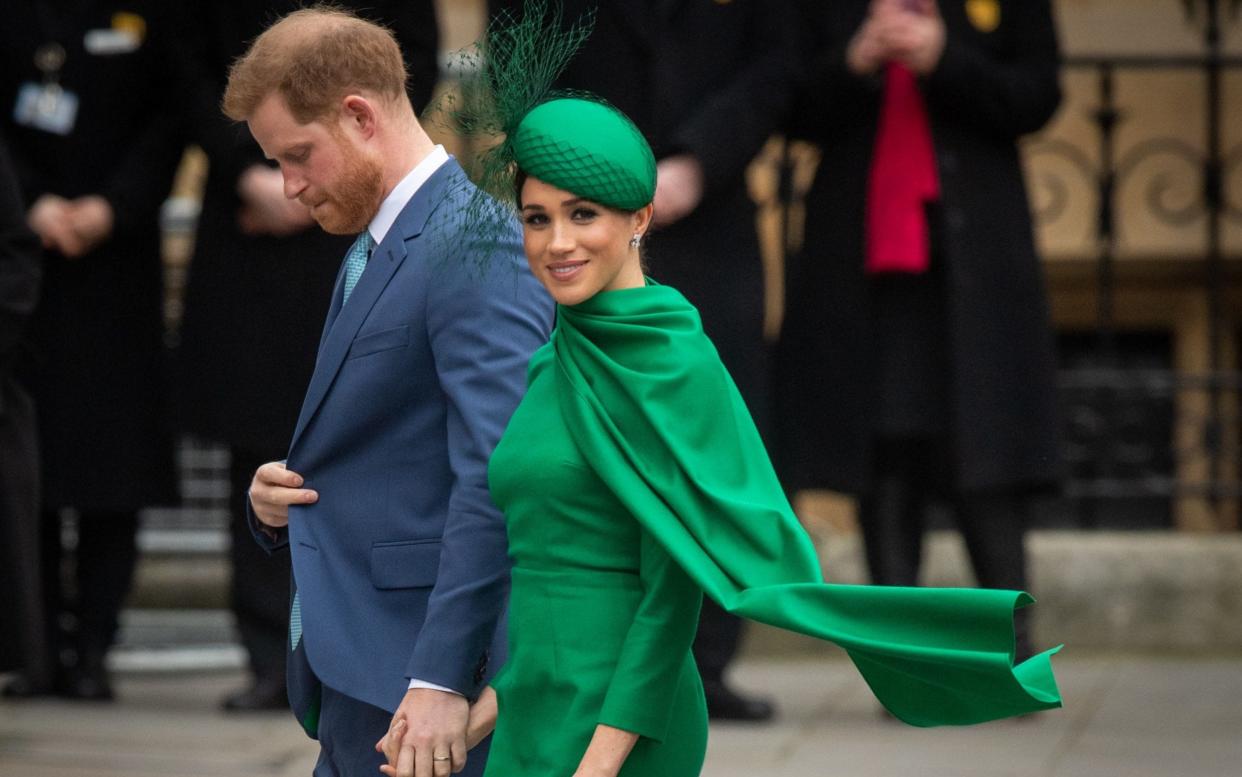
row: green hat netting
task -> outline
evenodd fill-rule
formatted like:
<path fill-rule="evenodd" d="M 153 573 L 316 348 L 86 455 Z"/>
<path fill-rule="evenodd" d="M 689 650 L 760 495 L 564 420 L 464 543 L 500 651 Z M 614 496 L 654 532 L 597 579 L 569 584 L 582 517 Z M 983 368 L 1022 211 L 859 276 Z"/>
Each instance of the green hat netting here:
<path fill-rule="evenodd" d="M 648 143 L 630 119 L 612 106 L 587 99 L 570 97 L 549 100 L 528 111 L 510 140 L 517 165 L 529 175 L 552 185 L 601 204 L 625 210 L 636 210 L 650 203 L 654 195 L 656 175 L 655 159 Z"/>
<path fill-rule="evenodd" d="M 517 196 L 514 185 L 518 167 L 550 184 L 612 207 L 635 210 L 651 201 L 654 189 L 654 160 L 645 140 L 628 118 L 596 96 L 587 93 L 552 90 L 552 84 L 589 35 L 595 19 L 591 12 L 568 24 L 564 21 L 560 2 L 526 0 L 521 18 L 504 12 L 497 16 L 477 43 L 449 59 L 448 72 L 457 77 L 459 88 L 443 95 L 421 118 L 461 137 L 467 143 L 459 159 L 476 187 L 464 207 L 442 217 L 462 220 L 462 230 L 440 230 L 446 236 L 465 232 L 471 240 L 446 246 L 443 254 L 474 263 L 486 271 L 496 247 L 513 237 Z"/>

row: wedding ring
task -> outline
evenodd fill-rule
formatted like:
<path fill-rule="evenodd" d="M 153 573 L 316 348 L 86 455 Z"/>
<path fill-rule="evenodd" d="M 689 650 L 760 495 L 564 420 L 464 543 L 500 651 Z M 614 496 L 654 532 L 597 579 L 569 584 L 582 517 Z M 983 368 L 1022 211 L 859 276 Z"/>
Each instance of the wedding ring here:
<path fill-rule="evenodd" d="M 451 760 L 451 756 L 433 756 L 432 759 L 434 761 L 447 761 Z"/>

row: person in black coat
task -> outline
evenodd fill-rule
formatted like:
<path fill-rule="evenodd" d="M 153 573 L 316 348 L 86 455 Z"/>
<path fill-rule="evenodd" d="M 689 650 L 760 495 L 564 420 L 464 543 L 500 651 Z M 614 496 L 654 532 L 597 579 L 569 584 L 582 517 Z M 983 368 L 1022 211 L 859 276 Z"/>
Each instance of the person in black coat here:
<path fill-rule="evenodd" d="M 706 333 L 711 337 L 762 432 L 770 423 L 767 344 L 764 339 L 764 281 L 753 203 L 746 188 L 745 171 L 770 136 L 782 125 L 794 89 L 790 20 L 786 0 L 647 0 L 576 0 L 562 3 L 564 22 L 571 23 L 594 8 L 594 30 L 555 85 L 561 88 L 584 89 L 601 96 L 632 118 L 648 140 L 658 161 L 653 232 L 645 249 L 652 278 L 681 290 L 700 312 Z M 706 601 L 694 652 L 704 679 L 709 712 L 714 718 L 766 719 L 773 713 L 769 703 L 737 696 L 724 682 L 724 671 L 738 648 L 742 622 Z M 492 10 L 521 15 L 520 0 L 492 0 Z"/>
<path fill-rule="evenodd" d="M 184 431 L 228 446 L 231 456 L 231 605 L 254 679 L 250 686 L 224 700 L 229 711 L 285 707 L 285 646 L 289 607 L 289 554 L 266 555 L 254 542 L 245 521 L 246 492 L 256 469 L 263 463 L 284 458 L 309 379 L 337 270 L 352 239 L 327 234 L 315 226 L 306 207 L 285 197 L 280 171 L 268 162 L 244 125 L 229 120 L 219 109 L 230 64 L 245 51 L 248 43 L 279 17 L 304 5 L 296 0 L 198 3 L 184 12 L 186 28 L 180 49 L 180 78 L 194 141 L 206 151 L 209 165 L 189 279 L 177 363 L 178 418 Z M 343 4 L 395 30 L 409 69 L 409 94 L 416 108 L 427 105 L 438 76 L 438 34 L 433 0 L 389 0 Z"/>
<path fill-rule="evenodd" d="M 825 3 L 802 2 L 807 79 L 792 132 L 818 143 L 824 155 L 807 198 L 804 252 L 788 264 L 786 312 L 778 350 L 780 457 L 787 488 L 828 488 L 859 497 L 860 519 L 873 580 L 880 584 L 913 585 L 917 582 L 924 512 L 929 502 L 944 498 L 954 507 L 980 584 L 986 587 L 1026 588 L 1023 525 L 1031 493 L 1056 484 L 1060 471 L 1053 350 L 1048 310 L 1016 141 L 1047 123 L 1060 102 L 1058 45 L 1048 0 L 853 0 Z M 924 267 L 884 266 L 882 246 L 904 228 L 900 217 L 887 214 L 884 172 L 899 161 L 898 187 L 915 181 L 919 148 L 926 149 L 927 185 L 914 212 L 917 249 L 896 257 L 897 266 L 921 256 Z M 906 98 L 921 108 L 903 108 L 898 65 L 906 71 Z M 1019 653 L 1030 653 L 1024 620 L 1019 622 Z"/>
<path fill-rule="evenodd" d="M 49 615 L 49 661 L 75 655 L 70 665 L 59 664 L 55 690 L 75 698 L 112 698 L 103 659 L 114 638 L 119 610 L 130 585 L 136 559 L 135 535 L 139 508 L 176 501 L 173 449 L 166 427 L 159 209 L 169 191 L 184 144 L 169 102 L 174 92 L 167 48 L 171 41 L 160 2 L 95 0 L 71 4 L 37 0 L 9 5 L 0 34 L 0 127 L 10 144 L 30 223 L 43 244 L 43 291 L 29 331 L 37 356 L 23 373 L 36 401 L 42 469 L 44 595 Z M 76 547 L 72 554 L 72 586 L 60 587 L 62 511 L 76 512 Z M 41 692 L 49 689 L 17 685 L 10 692 Z M 68 637 L 55 626 L 73 622 Z"/>
<path fill-rule="evenodd" d="M 13 376 L 13 368 L 28 319 L 36 306 L 40 272 L 40 253 L 38 240 L 25 224 L 25 211 L 14 171 L 4 143 L 0 141 L 0 589 L 8 592 L 9 606 L 0 609 L 0 671 L 19 671 L 30 687 L 50 687 L 52 678 L 40 585 L 38 483 L 38 455 L 33 401 Z"/>

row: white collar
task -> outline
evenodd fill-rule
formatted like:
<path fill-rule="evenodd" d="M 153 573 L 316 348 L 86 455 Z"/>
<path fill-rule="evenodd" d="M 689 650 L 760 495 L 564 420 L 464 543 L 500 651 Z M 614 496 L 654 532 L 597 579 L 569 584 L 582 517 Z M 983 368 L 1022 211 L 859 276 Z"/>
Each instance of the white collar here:
<path fill-rule="evenodd" d="M 381 204 L 375 216 L 368 226 L 368 230 L 376 245 L 382 242 L 398 216 L 412 198 L 423 185 L 450 158 L 442 145 L 436 145 L 431 152 L 401 179 Z"/>

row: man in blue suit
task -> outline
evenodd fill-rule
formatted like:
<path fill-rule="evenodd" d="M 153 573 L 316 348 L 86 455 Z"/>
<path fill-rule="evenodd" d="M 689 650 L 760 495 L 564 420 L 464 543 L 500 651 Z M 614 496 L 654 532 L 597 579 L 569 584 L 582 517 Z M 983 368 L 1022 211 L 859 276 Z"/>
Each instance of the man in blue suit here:
<path fill-rule="evenodd" d="M 224 100 L 224 112 L 247 125 L 266 155 L 280 164 L 287 197 L 301 201 L 327 232 L 358 235 L 338 277 L 315 368 L 286 460 L 260 466 L 251 485 L 250 504 L 256 536 L 265 547 L 291 545 L 295 588 L 290 626 L 289 690 L 295 714 L 322 746 L 315 776 L 374 775 L 387 760 L 374 746 L 393 727 L 401 736 L 398 773 L 443 777 L 453 772 L 482 773 L 484 749 L 467 752 L 468 705 L 502 660 L 508 569 L 504 522 L 488 496 L 487 459 L 524 390 L 527 358 L 548 337 L 553 312 L 550 300 L 525 268 L 515 219 L 501 234 L 477 238 L 465 206 L 475 192 L 458 165 L 424 133 L 406 96 L 402 58 L 390 31 L 340 11 L 313 8 L 292 13 L 269 28 L 233 66 Z"/>

